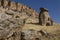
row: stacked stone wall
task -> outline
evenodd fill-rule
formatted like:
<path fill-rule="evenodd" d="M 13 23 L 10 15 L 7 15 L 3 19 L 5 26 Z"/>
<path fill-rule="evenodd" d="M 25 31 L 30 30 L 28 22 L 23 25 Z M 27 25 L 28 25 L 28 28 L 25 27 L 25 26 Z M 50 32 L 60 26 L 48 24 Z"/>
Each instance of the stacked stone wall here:
<path fill-rule="evenodd" d="M 13 1 L 4 0 L 0 0 L 0 6 L 3 6 L 4 8 L 8 8 L 12 10 L 20 11 L 24 11 L 24 10 L 28 12 L 29 12 L 34 16 L 39 13 L 37 12 L 33 9 L 32 8 L 27 6 L 20 3 L 17 3 Z"/>

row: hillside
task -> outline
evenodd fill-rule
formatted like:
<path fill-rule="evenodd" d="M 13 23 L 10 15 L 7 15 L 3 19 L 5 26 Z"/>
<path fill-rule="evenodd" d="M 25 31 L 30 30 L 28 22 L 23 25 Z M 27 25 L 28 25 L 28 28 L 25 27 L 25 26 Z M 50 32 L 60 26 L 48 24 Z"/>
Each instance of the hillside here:
<path fill-rule="evenodd" d="M 39 36 L 38 38 L 39 38 L 39 40 L 60 40 L 60 25 L 57 24 L 54 24 L 53 26 L 42 26 L 37 23 L 37 22 L 36 23 L 26 23 L 25 26 L 23 27 L 22 31 L 25 31 L 25 30 L 32 30 L 32 29 L 35 30 L 36 32 L 38 32 L 38 35 L 36 36 L 37 39 L 37 36 Z M 44 32 L 45 35 L 44 36 L 42 36 L 43 33 L 41 33 L 39 31 L 41 31 L 42 30 Z M 26 38 L 30 36 L 28 36 Z M 28 35 L 28 34 L 27 35 Z M 38 39 L 37 40 L 38 40 Z"/>

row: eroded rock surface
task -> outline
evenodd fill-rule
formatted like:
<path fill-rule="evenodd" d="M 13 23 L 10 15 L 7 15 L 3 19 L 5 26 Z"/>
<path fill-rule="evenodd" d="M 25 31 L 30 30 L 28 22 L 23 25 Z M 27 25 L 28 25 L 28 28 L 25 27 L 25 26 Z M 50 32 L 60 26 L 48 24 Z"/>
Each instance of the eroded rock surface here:
<path fill-rule="evenodd" d="M 44 25 L 46 25 L 48 23 L 48 25 L 51 25 L 51 22 L 50 17 L 47 10 L 43 10 L 45 11 L 41 12 L 41 15 L 39 17 L 40 20 L 39 21 L 38 21 L 38 13 L 30 7 L 25 6 L 27 5 L 21 5 L 23 4 L 12 2 L 14 1 L 1 0 L 0 3 L 0 40 L 60 40 L 60 29 L 59 31 L 60 26 L 59 28 L 60 24 L 58 27 L 58 25 L 52 26 L 45 26 L 45 27 L 40 25 L 39 23 L 38 25 L 38 22 L 41 21 L 39 22 L 43 22 L 41 24 Z M 43 13 L 45 16 L 45 18 L 43 18 Z M 55 34 L 53 34 L 54 32 Z M 41 20 L 41 19 L 42 19 L 43 20 Z M 46 19 L 46 20 L 45 21 L 45 19 Z M 49 22 L 47 22 L 47 21 L 48 21 Z M 44 24 L 44 22 L 45 22 L 45 23 Z M 26 24 L 26 25 L 25 26 L 25 24 Z M 23 27 L 24 27 L 24 28 L 23 29 Z M 53 31 L 53 29 L 54 29 L 54 30 Z M 56 33 L 55 32 L 56 30 Z"/>
<path fill-rule="evenodd" d="M 53 25 L 53 21 L 49 14 L 48 9 L 44 8 L 40 8 L 41 12 L 40 10 L 39 19 L 39 24 L 45 26 L 43 25 L 48 26 L 52 26 Z"/>
<path fill-rule="evenodd" d="M 17 35 L 19 34 L 20 36 L 20 32 L 25 23 L 24 24 L 24 19 L 20 19 L 20 14 L 18 13 L 11 10 L 6 11 L 8 10 L 4 10 L 6 9 L 1 7 L 0 12 L 1 10 L 0 15 L 0 38 L 1 40 L 4 39 L 4 40 L 8 38 L 8 40 L 10 36 L 11 38 L 14 33 L 16 33 L 16 35 L 14 36 L 19 37 Z M 21 38 L 17 39 L 19 40 Z M 19 16 L 17 15 L 19 14 Z M 13 40 L 14 40 L 15 39 L 13 39 Z M 11 40 L 12 40 L 12 39 L 11 39 Z"/>

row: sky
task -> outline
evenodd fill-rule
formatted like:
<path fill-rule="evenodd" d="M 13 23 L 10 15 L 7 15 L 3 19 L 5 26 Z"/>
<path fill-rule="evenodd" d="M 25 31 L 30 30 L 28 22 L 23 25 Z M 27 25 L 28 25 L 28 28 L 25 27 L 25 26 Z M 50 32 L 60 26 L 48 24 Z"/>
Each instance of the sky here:
<path fill-rule="evenodd" d="M 60 23 L 60 0 L 14 0 L 15 2 L 19 2 L 28 6 L 33 8 L 34 9 L 38 12 L 40 12 L 39 8 L 42 7 L 47 8 L 49 11 L 49 13 L 53 21 L 57 22 L 55 23 Z"/>

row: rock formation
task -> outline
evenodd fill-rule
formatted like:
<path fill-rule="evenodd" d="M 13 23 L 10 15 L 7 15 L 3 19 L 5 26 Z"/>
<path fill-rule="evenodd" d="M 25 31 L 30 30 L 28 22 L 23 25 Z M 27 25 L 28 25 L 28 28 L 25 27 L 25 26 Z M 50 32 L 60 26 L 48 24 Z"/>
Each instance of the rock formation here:
<path fill-rule="evenodd" d="M 22 3 L 13 2 L 15 1 L 4 0 L 0 0 L 0 6 L 1 6 L 5 8 L 10 9 L 16 11 L 20 11 L 18 12 L 23 11 L 29 12 L 33 17 L 37 17 L 34 15 L 38 15 L 36 11 L 35 13 L 35 10 L 30 7 L 29 7 L 25 5 L 20 4 Z"/>
<path fill-rule="evenodd" d="M 39 24 L 42 25 L 49 26 L 53 25 L 53 22 L 50 16 L 49 17 L 48 9 L 44 8 L 40 8 L 41 11 L 39 15 Z"/>
<path fill-rule="evenodd" d="M 33 40 L 35 35 L 33 34 L 36 33 L 32 30 L 33 31 L 27 30 L 25 30 L 21 32 L 21 40 L 25 40 L 23 39 L 28 40 Z M 28 35 L 28 36 L 27 37 L 27 35 Z"/>
<path fill-rule="evenodd" d="M 31 16 L 35 17 L 33 16 L 35 16 L 37 12 L 34 11 L 36 10 L 31 9 L 33 8 L 28 7 L 25 5 L 23 5 L 19 3 L 17 3 L 13 1 L 4 0 L 0 0 L 0 40 L 20 40 L 21 38 L 20 34 L 21 36 L 21 31 L 25 23 L 25 22 L 27 19 L 28 18 Z"/>
<path fill-rule="evenodd" d="M 17 15 L 19 14 L 20 16 L 20 14 L 11 10 L 6 11 L 8 10 L 4 9 L 6 8 L 0 7 L 0 40 L 14 40 L 16 38 L 16 39 L 20 40 L 20 38 L 19 37 L 21 36 L 19 36 L 21 31 L 21 30 L 24 25 L 24 19 L 19 19 L 21 18 Z M 12 36 L 13 35 L 15 36 Z M 12 38 L 11 39 L 11 37 L 12 37 Z M 15 37 L 15 38 L 14 38 L 14 37 Z"/>
<path fill-rule="evenodd" d="M 45 40 L 47 38 L 47 40 L 50 39 L 51 36 L 53 35 L 51 35 L 49 33 L 44 30 L 42 30 L 43 28 L 40 29 L 41 25 L 46 25 L 47 26 L 48 25 L 49 26 L 53 25 L 53 22 L 50 16 L 49 17 L 48 10 L 44 8 L 41 8 L 41 11 L 39 15 L 39 22 L 41 25 L 38 25 L 38 23 L 35 22 L 38 20 L 38 12 L 35 11 L 34 9 L 32 9 L 31 7 L 28 7 L 29 6 L 23 5 L 21 3 L 16 3 L 17 2 L 11 1 L 11 0 L 9 1 L 9 0 L 0 0 L 0 40 Z M 33 26 L 31 26 L 31 24 L 30 25 L 28 24 L 28 27 L 26 26 L 27 23 L 32 23 Z M 26 30 L 23 30 L 23 27 L 26 26 L 27 29 Z M 39 29 L 39 30 L 35 30 L 35 29 Z M 52 37 L 52 38 L 55 36 Z M 26 22 L 28 22 L 26 23 Z M 36 26 L 34 27 L 34 26 Z M 44 38 L 46 38 L 44 39 Z M 27 20 L 28 19 L 28 20 Z M 45 27 L 44 27 L 45 28 Z M 55 28 L 56 29 L 56 28 Z M 28 29 L 28 30 L 27 30 Z"/>

